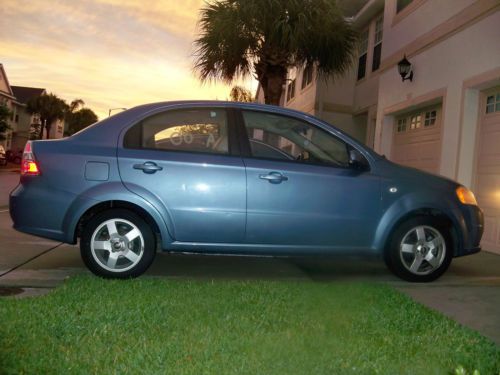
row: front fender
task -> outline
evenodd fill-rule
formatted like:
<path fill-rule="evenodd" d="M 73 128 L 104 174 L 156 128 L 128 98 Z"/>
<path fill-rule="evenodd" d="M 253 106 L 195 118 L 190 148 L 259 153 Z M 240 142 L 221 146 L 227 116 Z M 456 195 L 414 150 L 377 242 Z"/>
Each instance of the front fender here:
<path fill-rule="evenodd" d="M 153 219 L 159 228 L 162 240 L 162 247 L 167 248 L 173 242 L 173 238 L 169 230 L 168 223 L 162 216 L 159 211 L 152 203 L 138 195 L 132 193 L 125 188 L 121 182 L 111 182 L 104 184 L 100 184 L 87 190 L 76 197 L 69 207 L 63 221 L 63 232 L 66 236 L 66 242 L 71 243 L 75 243 L 75 235 L 78 224 L 83 214 L 93 207 L 103 202 L 110 201 L 124 201 L 138 206 L 145 210 Z"/>
<path fill-rule="evenodd" d="M 409 193 L 395 200 L 388 206 L 383 214 L 375 233 L 374 247 L 378 252 L 382 254 L 393 231 L 400 222 L 406 218 L 426 212 L 439 212 L 439 214 L 444 215 L 450 220 L 456 233 L 458 242 L 455 252 L 459 251 L 463 246 L 466 229 L 465 220 L 460 210 L 456 207 L 456 203 L 449 198 L 441 196 L 439 201 L 427 197 L 417 193 Z"/>

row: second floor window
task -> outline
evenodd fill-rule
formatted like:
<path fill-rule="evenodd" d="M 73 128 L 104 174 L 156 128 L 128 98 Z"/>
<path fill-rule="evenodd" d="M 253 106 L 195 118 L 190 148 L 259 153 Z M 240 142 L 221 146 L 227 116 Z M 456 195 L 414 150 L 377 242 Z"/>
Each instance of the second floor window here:
<path fill-rule="evenodd" d="M 287 101 L 289 101 L 295 97 L 295 92 L 296 80 L 295 78 L 291 80 L 287 86 Z"/>
<path fill-rule="evenodd" d="M 379 69 L 381 60 L 382 39 L 383 37 L 383 18 L 380 18 L 376 21 L 375 26 L 375 35 L 373 52 L 372 71 L 375 71 Z"/>
<path fill-rule="evenodd" d="M 361 33 L 359 43 L 359 51 L 358 68 L 357 79 L 360 80 L 364 78 L 366 74 L 367 55 L 368 47 L 368 37 L 369 33 L 367 28 L 365 31 Z"/>
<path fill-rule="evenodd" d="M 301 88 L 303 89 L 312 83 L 313 77 L 313 70 L 314 68 L 312 64 L 308 64 L 304 70 L 303 72 L 302 79 Z"/>

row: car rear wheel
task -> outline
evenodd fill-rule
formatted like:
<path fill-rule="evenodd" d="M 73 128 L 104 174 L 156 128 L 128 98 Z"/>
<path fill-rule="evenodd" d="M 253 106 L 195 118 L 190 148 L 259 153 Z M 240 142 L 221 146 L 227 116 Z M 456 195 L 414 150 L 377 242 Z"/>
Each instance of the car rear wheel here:
<path fill-rule="evenodd" d="M 438 218 L 421 216 L 410 219 L 400 224 L 393 234 L 389 247 L 386 251 L 385 258 L 388 268 L 399 277 L 405 280 L 415 282 L 429 282 L 437 279 L 447 270 L 451 262 L 453 253 L 453 244 L 448 226 L 443 221 Z"/>
<path fill-rule="evenodd" d="M 121 209 L 113 209 L 98 214 L 87 223 L 83 230 L 80 243 L 80 249 L 82 258 L 87 267 L 96 275 L 107 278 L 130 278 L 139 276 L 145 272 L 154 259 L 156 248 L 155 236 L 148 224 L 136 214 L 130 211 Z"/>

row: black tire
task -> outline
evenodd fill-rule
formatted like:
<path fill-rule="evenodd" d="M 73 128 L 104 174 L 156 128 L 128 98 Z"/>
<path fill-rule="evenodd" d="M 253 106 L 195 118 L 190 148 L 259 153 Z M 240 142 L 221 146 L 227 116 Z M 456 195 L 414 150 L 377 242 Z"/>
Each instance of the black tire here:
<path fill-rule="evenodd" d="M 437 217 L 429 216 L 418 216 L 409 219 L 399 224 L 392 234 L 389 244 L 384 253 L 384 259 L 388 268 L 397 276 L 407 281 L 414 282 L 431 282 L 443 275 L 450 265 L 454 251 L 453 241 L 450 232 L 450 228 L 448 223 Z M 419 237 L 432 238 L 445 246 L 438 246 L 432 249 L 427 244 L 434 241 L 422 242 L 418 237 L 418 233 L 422 233 L 422 229 L 416 230 L 423 227 L 424 235 Z M 415 273 L 411 270 L 415 260 L 415 266 L 422 257 L 423 259 Z M 437 263 L 434 265 L 425 259 L 428 255 L 431 261 Z M 408 249 L 413 246 L 413 255 Z M 408 251 L 403 251 L 403 246 L 405 246 Z M 414 245 L 412 240 L 417 240 Z M 420 258 L 417 260 L 417 252 Z"/>
<path fill-rule="evenodd" d="M 151 228 L 143 219 L 133 212 L 125 209 L 111 209 L 100 213 L 91 218 L 86 224 L 83 229 L 80 241 L 80 249 L 82 260 L 92 273 L 103 278 L 111 278 L 122 279 L 138 277 L 144 273 L 149 267 L 153 261 L 156 253 L 156 241 L 155 236 Z M 94 237 L 105 238 L 98 243 L 110 242 L 106 246 L 116 249 L 112 246 L 117 245 L 121 246 L 119 250 L 112 251 L 99 249 L 94 244 L 94 250 L 91 245 Z M 130 241 L 127 241 L 126 236 L 128 228 L 136 228 L 141 235 Z M 117 232 L 112 237 L 103 223 L 114 221 Z M 111 263 L 104 264 L 106 261 L 106 254 L 108 254 L 108 260 L 112 253 L 117 259 L 113 267 L 109 265 Z M 133 255 L 136 260 L 128 260 Z M 131 264 L 127 266 L 127 261 Z M 105 239 L 109 236 L 109 240 Z"/>

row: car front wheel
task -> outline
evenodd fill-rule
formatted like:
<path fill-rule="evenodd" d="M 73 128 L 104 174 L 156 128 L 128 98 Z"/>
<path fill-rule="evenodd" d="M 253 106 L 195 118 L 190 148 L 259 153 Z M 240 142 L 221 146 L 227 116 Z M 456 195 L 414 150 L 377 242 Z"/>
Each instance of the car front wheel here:
<path fill-rule="evenodd" d="M 429 282 L 437 279 L 447 270 L 451 262 L 453 253 L 453 242 L 451 238 L 449 229 L 445 222 L 435 217 L 427 217 L 423 216 L 410 219 L 399 225 L 393 234 L 391 242 L 389 247 L 386 251 L 385 258 L 388 268 L 399 277 L 405 280 L 415 282 Z"/>
<path fill-rule="evenodd" d="M 148 224 L 141 218 L 131 211 L 120 209 L 112 209 L 96 215 L 84 226 L 80 243 L 80 249 L 82 258 L 87 267 L 96 275 L 107 278 L 129 278 L 139 276 L 146 271 L 154 259 L 156 248 L 155 236 Z"/>

